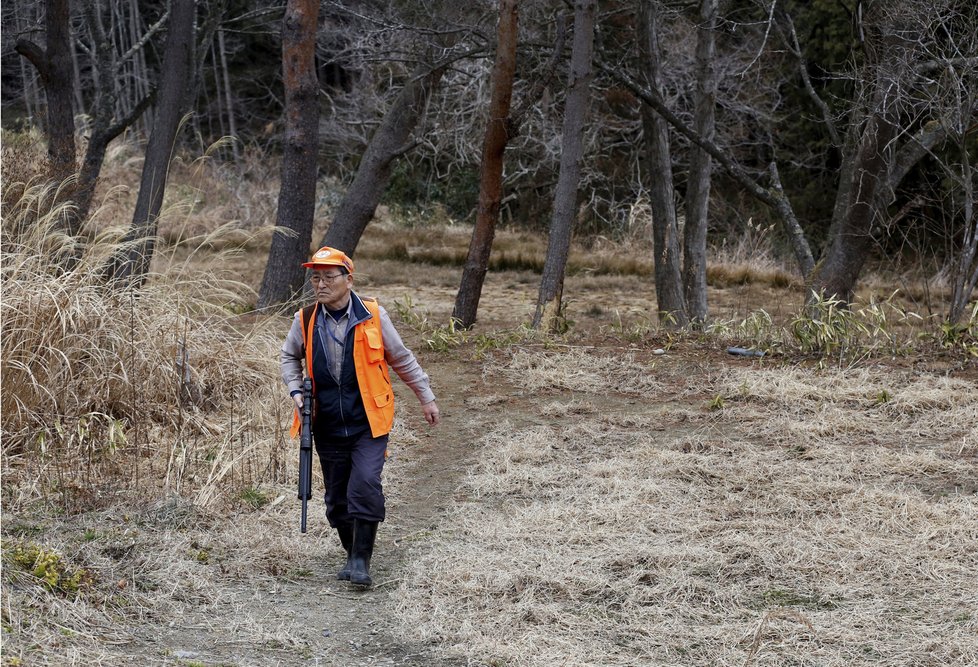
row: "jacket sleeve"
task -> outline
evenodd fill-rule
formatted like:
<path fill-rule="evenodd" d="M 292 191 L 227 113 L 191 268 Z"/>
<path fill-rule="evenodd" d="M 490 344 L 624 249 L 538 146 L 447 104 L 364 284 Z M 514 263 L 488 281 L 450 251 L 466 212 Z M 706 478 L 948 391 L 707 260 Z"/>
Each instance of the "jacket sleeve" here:
<path fill-rule="evenodd" d="M 425 404 L 437 400 L 430 387 L 430 379 L 421 367 L 413 353 L 406 347 L 394 326 L 386 310 L 380 305 L 380 315 L 383 341 L 385 352 L 385 359 L 389 367 L 394 370 L 404 383 L 413 390 L 421 404 Z"/>
<path fill-rule="evenodd" d="M 290 393 L 297 390 L 301 392 L 303 375 L 304 349 L 301 321 L 301 312 L 296 312 L 292 325 L 281 349 L 280 360 L 281 376 Z"/>

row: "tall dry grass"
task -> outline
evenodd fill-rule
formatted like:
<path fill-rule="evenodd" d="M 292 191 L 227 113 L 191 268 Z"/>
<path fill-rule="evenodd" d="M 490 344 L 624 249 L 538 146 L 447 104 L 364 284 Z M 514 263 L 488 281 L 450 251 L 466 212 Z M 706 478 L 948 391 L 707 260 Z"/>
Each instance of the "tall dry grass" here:
<path fill-rule="evenodd" d="M 6 510 L 41 496 L 69 512 L 105 505 L 116 494 L 136 491 L 154 497 L 162 489 L 177 493 L 195 493 L 204 502 L 215 498 L 230 472 L 261 449 L 246 476 L 276 478 L 285 463 L 267 455 L 284 443 L 277 427 L 284 419 L 274 355 L 279 332 L 255 319 L 241 327 L 238 312 L 255 297 L 246 286 L 221 270 L 222 261 L 236 252 L 232 248 L 196 261 L 175 264 L 162 273 L 152 275 L 145 286 L 107 286 L 102 278 L 105 261 L 120 248 L 122 229 L 107 227 L 89 239 L 68 239 L 59 230 L 60 205 L 50 184 L 7 182 L 4 187 L 19 190 L 19 199 L 4 208 L 2 247 L 2 391 L 4 499 Z M 186 237 L 161 249 L 165 253 L 180 247 L 211 247 L 233 231 L 223 227 L 204 236 Z M 173 217 L 186 214 L 173 206 L 163 214 Z M 64 263 L 77 253 L 77 262 Z"/>

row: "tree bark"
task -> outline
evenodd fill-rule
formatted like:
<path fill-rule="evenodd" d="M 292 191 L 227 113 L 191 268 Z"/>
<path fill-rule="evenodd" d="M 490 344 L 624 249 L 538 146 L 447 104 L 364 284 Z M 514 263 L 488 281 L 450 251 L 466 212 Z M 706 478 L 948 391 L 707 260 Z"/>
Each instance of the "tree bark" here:
<path fill-rule="evenodd" d="M 453 317 L 462 327 L 469 328 L 475 323 L 482 289 L 487 270 L 502 197 L 503 158 L 509 134 L 509 117 L 516 63 L 518 0 L 500 0 L 496 56 L 491 78 L 491 95 L 488 120 L 484 139 L 480 178 L 479 202 L 476 221 L 453 312 Z"/>
<path fill-rule="evenodd" d="M 283 44 L 282 48 L 286 123 L 281 182 L 277 214 L 277 229 L 273 237 L 258 300 L 259 308 L 273 307 L 286 302 L 303 289 L 304 271 L 300 264 L 309 256 L 315 206 L 318 142 L 318 80 L 315 65 L 315 49 L 319 7 L 319 0 L 288 0 L 283 26 Z"/>
<path fill-rule="evenodd" d="M 553 214 L 547 251 L 533 323 L 534 328 L 541 328 L 551 332 L 559 330 L 563 323 L 561 297 L 573 226 L 577 211 L 577 198 L 583 152 L 583 131 L 587 113 L 592 71 L 594 31 L 596 0 L 574 0 L 574 26 L 569 79 L 562 133 L 562 150 L 558 180 L 555 191 Z"/>
<path fill-rule="evenodd" d="M 70 51 L 72 63 L 72 83 L 75 107 L 74 110 L 81 115 L 86 113 L 80 80 L 80 67 L 79 63 L 76 42 L 72 37 L 70 40 Z"/>
<path fill-rule="evenodd" d="M 694 144 L 690 149 L 689 177 L 686 196 L 686 215 L 683 250 L 684 254 L 683 281 L 687 313 L 692 321 L 704 323 L 708 314 L 706 275 L 706 250 L 712 162 L 708 153 Z M 700 6 L 695 57 L 696 79 L 694 97 L 694 129 L 704 140 L 712 142 L 715 134 L 715 109 L 717 84 L 715 68 L 715 33 L 718 10 L 718 0 L 702 0 Z"/>
<path fill-rule="evenodd" d="M 48 141 L 48 153 L 52 177 L 58 181 L 62 181 L 74 173 L 76 166 L 75 130 L 72 99 L 73 93 L 73 70 L 71 52 L 69 0 L 45 0 L 45 13 L 46 49 L 42 49 L 28 40 L 18 40 L 15 47 L 16 51 L 32 63 L 38 71 L 44 88 L 47 105 L 45 133 Z"/>
<path fill-rule="evenodd" d="M 424 64 L 414 72 L 410 79 L 406 82 L 372 138 L 360 161 L 355 177 L 338 209 L 336 214 L 321 243 L 341 250 L 352 257 L 363 233 L 372 218 L 390 178 L 393 161 L 413 147 L 410 138 L 433 92 L 437 87 L 445 70 L 446 64 L 431 66 Z"/>
<path fill-rule="evenodd" d="M 659 320 L 663 325 L 681 327 L 689 322 L 683 294 L 680 266 L 680 250 L 672 168 L 670 139 L 668 126 L 664 118 L 647 105 L 642 105 L 641 114 L 645 147 L 644 154 L 651 201 L 654 261 L 654 276 Z M 645 86 L 661 100 L 662 94 L 661 49 L 658 39 L 658 17 L 652 0 L 642 0 L 638 20 L 640 64 L 645 76 Z"/>
<path fill-rule="evenodd" d="M 112 281 L 123 282 L 133 279 L 142 284 L 148 271 L 155 246 L 155 238 L 173 149 L 180 122 L 189 102 L 189 88 L 192 81 L 196 4 L 195 0 L 172 0 L 169 27 L 165 47 L 158 98 L 158 106 L 152 131 L 148 142 L 139 190 L 131 228 L 125 239 L 127 247 L 110 265 L 107 273 Z"/>

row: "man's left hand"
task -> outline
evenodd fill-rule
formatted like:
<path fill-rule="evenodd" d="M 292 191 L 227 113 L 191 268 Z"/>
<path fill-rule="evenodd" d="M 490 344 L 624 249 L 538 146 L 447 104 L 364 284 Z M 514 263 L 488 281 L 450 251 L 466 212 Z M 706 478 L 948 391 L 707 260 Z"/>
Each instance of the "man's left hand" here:
<path fill-rule="evenodd" d="M 434 426 L 440 423 L 440 411 L 435 401 L 430 402 L 422 405 L 425 420 L 431 425 Z"/>

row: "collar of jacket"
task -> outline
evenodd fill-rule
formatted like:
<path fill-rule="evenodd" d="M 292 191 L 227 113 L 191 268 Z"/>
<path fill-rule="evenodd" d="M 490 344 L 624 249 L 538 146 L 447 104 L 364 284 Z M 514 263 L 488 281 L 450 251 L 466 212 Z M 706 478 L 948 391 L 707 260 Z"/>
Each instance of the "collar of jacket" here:
<path fill-rule="evenodd" d="M 350 291 L 350 300 L 347 307 L 347 312 L 351 320 L 348 324 L 348 330 L 372 317 L 369 311 L 363 303 L 361 299 L 355 292 Z M 317 325 L 323 326 L 325 322 L 326 312 L 325 307 L 320 307 L 317 317 Z"/>

